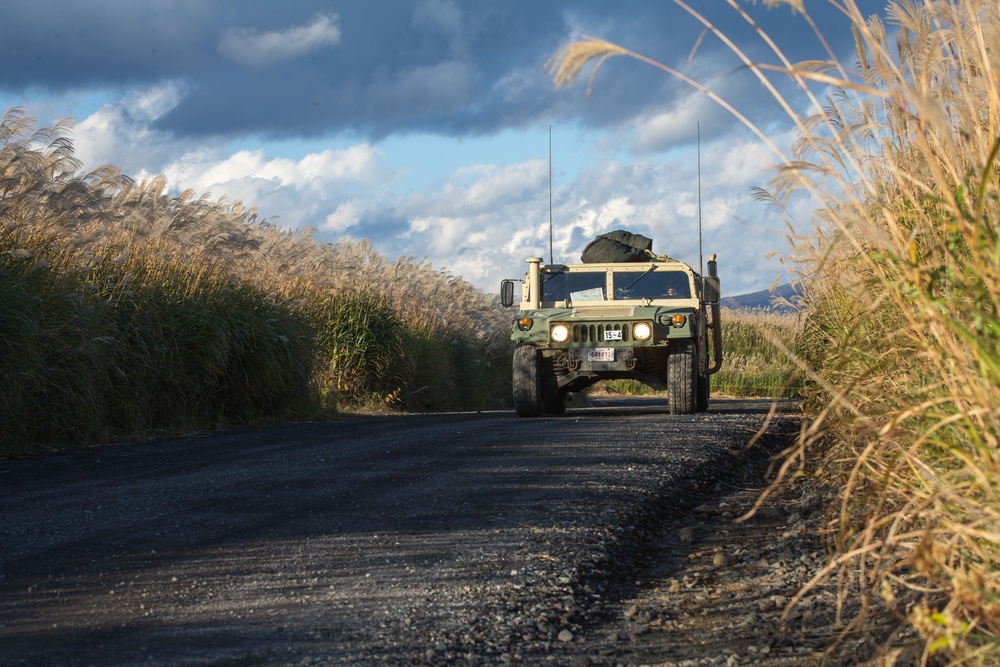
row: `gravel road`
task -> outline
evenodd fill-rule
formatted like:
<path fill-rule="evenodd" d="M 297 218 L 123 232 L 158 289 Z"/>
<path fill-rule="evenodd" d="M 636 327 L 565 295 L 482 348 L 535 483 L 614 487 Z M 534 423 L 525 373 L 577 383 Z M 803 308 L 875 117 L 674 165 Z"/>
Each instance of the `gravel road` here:
<path fill-rule="evenodd" d="M 354 417 L 333 422 L 235 430 L 72 451 L 0 463 L 0 665 L 69 665 L 578 664 L 609 613 L 636 594 L 636 579 L 670 522 L 760 478 L 751 456 L 733 456 L 726 451 L 743 446 L 766 420 L 769 401 L 714 400 L 709 413 L 677 417 L 650 398 L 595 403 L 553 418 L 519 419 L 509 412 Z M 778 418 L 770 427 L 773 439 L 798 425 Z"/>

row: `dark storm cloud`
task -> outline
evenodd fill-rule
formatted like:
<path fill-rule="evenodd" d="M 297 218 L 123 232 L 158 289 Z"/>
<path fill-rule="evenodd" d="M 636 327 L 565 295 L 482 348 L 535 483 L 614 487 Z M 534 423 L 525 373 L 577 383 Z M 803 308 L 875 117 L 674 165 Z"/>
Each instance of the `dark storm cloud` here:
<path fill-rule="evenodd" d="M 150 83 L 165 78 L 187 76 L 201 68 L 209 50 L 213 49 L 216 29 L 204 3 L 190 0 L 152 0 L 145 2 L 102 0 L 79 2 L 72 0 L 40 0 L 31 2 L 0 0 L 0 60 L 6 64 L 0 73 L 0 89 L 16 92 L 33 86 L 53 90 Z"/>
<path fill-rule="evenodd" d="M 647 65 L 619 58 L 608 61 L 597 75 L 595 94 L 586 97 L 586 79 L 569 91 L 555 91 L 543 65 L 558 47 L 586 33 L 608 39 L 704 79 L 717 79 L 721 90 L 739 94 L 765 117 L 771 107 L 763 95 L 748 100 L 747 91 L 759 86 L 713 35 L 706 36 L 692 62 L 687 61 L 704 28 L 674 3 L 643 0 L 561 2 L 513 0 L 498 3 L 464 0 L 299 1 L 292 3 L 196 0 L 34 0 L 30 2 L 0 0 L 0 59 L 10 64 L 0 72 L 0 90 L 16 92 L 30 88 L 88 90 L 111 86 L 148 86 L 168 80 L 181 82 L 188 93 L 172 111 L 159 120 L 159 127 L 180 136 L 260 134 L 271 136 L 317 135 L 345 130 L 374 138 L 414 130 L 455 134 L 488 134 L 505 127 L 575 119 L 592 126 L 616 126 L 669 108 L 691 92 L 686 86 Z M 786 8 L 768 10 L 759 4 L 742 4 L 794 60 L 827 57 L 816 37 Z M 752 30 L 723 0 L 689 0 L 694 9 L 706 12 L 719 29 L 747 49 L 751 58 L 775 61 Z M 833 47 L 843 54 L 851 43 L 845 21 L 824 0 L 805 3 Z M 883 3 L 870 0 L 861 4 L 870 13 L 882 8 Z"/>

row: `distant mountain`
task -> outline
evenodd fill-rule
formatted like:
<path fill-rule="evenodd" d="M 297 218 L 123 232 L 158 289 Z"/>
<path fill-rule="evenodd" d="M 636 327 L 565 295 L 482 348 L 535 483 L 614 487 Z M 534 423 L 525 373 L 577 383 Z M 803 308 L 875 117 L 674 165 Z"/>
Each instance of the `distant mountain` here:
<path fill-rule="evenodd" d="M 765 290 L 734 296 L 724 296 L 720 302 L 723 307 L 733 309 L 759 309 L 777 312 L 793 312 L 799 309 L 795 305 L 791 306 L 787 303 L 797 304 L 798 294 L 795 287 L 787 283 L 782 283 L 773 290 Z"/>

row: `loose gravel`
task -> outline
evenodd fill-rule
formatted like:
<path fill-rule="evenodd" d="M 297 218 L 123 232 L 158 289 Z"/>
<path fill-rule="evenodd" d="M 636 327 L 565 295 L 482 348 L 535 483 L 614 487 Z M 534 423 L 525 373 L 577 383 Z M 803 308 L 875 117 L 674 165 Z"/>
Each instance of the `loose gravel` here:
<path fill-rule="evenodd" d="M 765 423 L 768 401 L 715 401 L 709 414 L 673 417 L 649 399 L 572 409 L 562 416 L 526 421 L 506 413 L 367 417 L 332 423 L 242 430 L 63 453 L 1 464 L 0 531 L 0 665 L 381 665 L 385 664 L 810 665 L 869 656 L 885 632 L 858 644 L 851 638 L 824 654 L 844 624 L 832 616 L 834 588 L 821 588 L 781 619 L 790 596 L 825 563 L 822 489 L 799 484 L 746 523 L 734 523 L 761 491 L 765 459 L 800 428 L 794 406 L 788 404 L 749 453 L 734 455 Z"/>

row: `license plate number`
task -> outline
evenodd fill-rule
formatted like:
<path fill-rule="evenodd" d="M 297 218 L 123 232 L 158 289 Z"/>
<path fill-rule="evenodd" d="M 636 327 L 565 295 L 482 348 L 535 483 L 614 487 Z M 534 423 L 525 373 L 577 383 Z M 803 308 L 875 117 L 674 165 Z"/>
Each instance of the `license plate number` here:
<path fill-rule="evenodd" d="M 614 348 L 596 348 L 588 350 L 588 361 L 614 361 Z"/>

